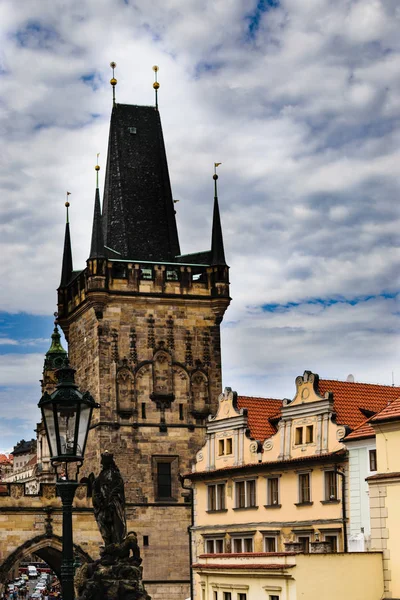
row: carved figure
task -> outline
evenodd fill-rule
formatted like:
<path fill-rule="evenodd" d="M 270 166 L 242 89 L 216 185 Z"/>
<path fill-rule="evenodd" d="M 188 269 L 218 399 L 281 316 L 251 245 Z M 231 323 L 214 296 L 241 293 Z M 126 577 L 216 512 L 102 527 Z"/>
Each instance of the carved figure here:
<path fill-rule="evenodd" d="M 124 483 L 122 477 L 111 453 L 106 452 L 101 455 L 102 470 L 96 479 L 92 472 L 89 476 L 89 493 L 92 497 L 94 513 L 100 531 L 106 547 L 110 544 L 120 544 L 126 536 L 126 524 Z"/>
<path fill-rule="evenodd" d="M 151 600 L 143 585 L 140 553 L 135 532 L 126 533 L 126 524 L 124 482 L 112 454 L 105 452 L 101 458 L 102 469 L 97 479 L 92 472 L 87 479 L 81 481 L 88 483 L 88 495 L 92 497 L 94 512 L 97 523 L 105 544 L 100 553 L 100 559 L 88 564 L 84 564 L 76 573 L 75 579 L 76 595 L 79 600 Z"/>

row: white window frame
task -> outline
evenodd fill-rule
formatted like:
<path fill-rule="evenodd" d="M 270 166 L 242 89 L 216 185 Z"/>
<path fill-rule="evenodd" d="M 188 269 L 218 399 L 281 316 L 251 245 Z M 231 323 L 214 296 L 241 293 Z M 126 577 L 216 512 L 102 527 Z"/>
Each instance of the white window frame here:
<path fill-rule="evenodd" d="M 257 502 L 257 478 L 249 478 L 247 479 L 240 479 L 234 481 L 235 485 L 235 509 L 256 508 L 258 507 Z M 237 484 L 242 484 L 240 483 L 244 483 L 245 499 L 244 506 L 239 506 L 238 497 L 238 491 Z M 254 482 L 254 505 L 249 503 L 251 495 L 248 488 L 250 482 Z"/>
<path fill-rule="evenodd" d="M 237 554 L 238 553 L 243 554 L 241 553 L 249 554 L 254 552 L 254 533 L 249 533 L 243 532 L 245 533 L 235 534 L 231 534 L 231 553 Z M 244 549 L 245 547 L 245 540 L 248 540 L 251 539 L 251 542 L 252 548 L 250 552 L 248 552 Z M 235 544 L 239 539 L 241 542 L 241 550 L 239 553 L 235 548 Z"/>
<path fill-rule="evenodd" d="M 338 500 L 338 479 L 337 472 L 333 469 L 327 469 L 325 470 L 324 471 L 324 496 L 325 502 L 334 502 Z M 333 497 L 327 495 L 327 481 L 328 473 L 333 473 L 335 476 L 335 481 L 336 495 Z"/>
<path fill-rule="evenodd" d="M 219 482 L 205 484 L 207 485 L 207 512 L 213 512 L 226 510 L 226 481 L 217 481 Z M 214 486 L 215 502 L 215 508 L 210 507 L 210 501 L 209 488 Z M 223 499 L 224 497 L 223 506 L 221 506 L 220 499 L 218 492 L 218 486 L 224 486 Z"/>
<path fill-rule="evenodd" d="M 212 537 L 208 536 L 204 538 L 204 553 L 207 554 L 221 554 L 225 553 L 225 536 L 223 535 L 217 535 Z M 222 542 L 222 552 L 217 552 L 216 549 L 216 542 Z M 207 545 L 211 542 L 213 543 L 213 551 L 209 552 Z"/>
<path fill-rule="evenodd" d="M 264 552 L 271 552 L 270 550 L 267 550 L 266 545 L 266 540 L 269 539 L 273 539 L 274 541 L 275 548 L 272 552 L 277 552 L 278 542 L 278 534 L 264 534 L 263 537 L 263 542 Z"/>
<path fill-rule="evenodd" d="M 271 475 L 266 478 L 267 489 L 266 492 L 266 507 L 280 506 L 280 496 L 281 498 L 280 489 L 280 481 L 281 475 Z M 278 485 L 278 489 L 277 491 L 278 497 L 276 502 L 270 502 L 270 489 L 269 491 L 270 481 L 274 479 L 277 479 Z"/>
<path fill-rule="evenodd" d="M 298 504 L 305 504 L 312 503 L 312 480 L 311 471 L 304 471 L 302 472 L 298 472 Z M 301 481 L 300 477 L 305 475 L 308 475 L 309 479 L 309 500 L 303 500 L 301 496 L 301 485 L 300 481 Z"/>

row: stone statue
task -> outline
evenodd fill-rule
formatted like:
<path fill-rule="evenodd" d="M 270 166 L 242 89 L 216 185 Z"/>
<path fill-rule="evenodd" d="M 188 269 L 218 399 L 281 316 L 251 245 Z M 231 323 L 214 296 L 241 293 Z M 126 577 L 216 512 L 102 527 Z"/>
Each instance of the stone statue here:
<path fill-rule="evenodd" d="M 87 563 L 78 569 L 75 577 L 76 597 L 80 600 L 151 600 L 143 585 L 140 552 L 135 531 L 127 533 L 126 523 L 124 482 L 112 454 L 105 452 L 101 458 L 102 469 L 97 479 L 92 472 L 88 478 L 81 480 L 88 485 L 88 495 L 92 497 L 94 514 L 105 545 L 100 552 L 100 559 L 92 563 Z"/>
<path fill-rule="evenodd" d="M 126 526 L 125 503 L 124 482 L 112 454 L 105 452 L 101 457 L 102 470 L 96 479 L 92 472 L 89 477 L 89 481 L 93 503 L 94 513 L 98 526 L 106 547 L 110 544 L 120 544 L 126 536 Z"/>

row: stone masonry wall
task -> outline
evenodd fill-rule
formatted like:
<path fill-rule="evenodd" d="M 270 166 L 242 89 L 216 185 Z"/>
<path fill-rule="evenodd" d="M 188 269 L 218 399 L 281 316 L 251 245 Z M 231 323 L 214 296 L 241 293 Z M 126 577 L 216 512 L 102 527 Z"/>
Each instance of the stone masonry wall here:
<path fill-rule="evenodd" d="M 204 443 L 206 417 L 215 411 L 221 388 L 220 330 L 210 298 L 153 298 L 110 295 L 99 319 L 88 304 L 69 319 L 69 356 L 71 364 L 77 370 L 76 381 L 82 391 L 88 390 L 102 407 L 94 413 L 82 473 L 99 472 L 101 453 L 107 450 L 113 453 L 126 485 L 129 527 L 138 533 L 144 562 L 144 580 L 159 581 L 161 585 L 170 580 L 176 591 L 161 598 L 182 599 L 182 584 L 189 596 L 189 553 L 187 529 L 190 524 L 190 505 L 186 503 L 177 476 L 190 470 L 196 453 Z M 172 498 L 165 502 L 157 498 L 157 461 L 171 462 Z M 154 600 L 158 599 L 157 583 L 152 583 Z M 148 546 L 143 546 L 144 535 L 148 541 Z"/>

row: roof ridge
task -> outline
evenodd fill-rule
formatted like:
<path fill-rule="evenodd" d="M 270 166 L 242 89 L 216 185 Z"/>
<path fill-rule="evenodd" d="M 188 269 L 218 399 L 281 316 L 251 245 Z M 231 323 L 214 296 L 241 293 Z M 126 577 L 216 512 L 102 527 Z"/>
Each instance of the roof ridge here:
<path fill-rule="evenodd" d="M 320 378 L 318 383 L 325 382 L 331 382 L 347 384 L 352 386 L 357 385 L 361 385 L 379 387 L 383 387 L 391 389 L 399 389 L 400 391 L 400 386 L 394 386 L 390 384 L 369 383 L 363 382 L 352 382 L 344 381 L 336 379 L 328 379 Z"/>
<path fill-rule="evenodd" d="M 238 397 L 241 398 L 255 399 L 262 400 L 270 400 L 279 402 L 283 402 L 283 399 L 274 398 L 270 398 L 261 396 L 250 396 L 246 395 L 238 394 Z"/>

